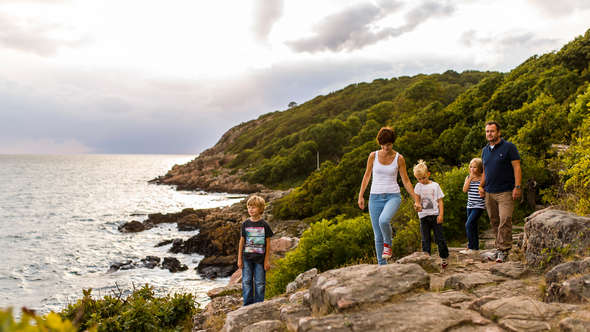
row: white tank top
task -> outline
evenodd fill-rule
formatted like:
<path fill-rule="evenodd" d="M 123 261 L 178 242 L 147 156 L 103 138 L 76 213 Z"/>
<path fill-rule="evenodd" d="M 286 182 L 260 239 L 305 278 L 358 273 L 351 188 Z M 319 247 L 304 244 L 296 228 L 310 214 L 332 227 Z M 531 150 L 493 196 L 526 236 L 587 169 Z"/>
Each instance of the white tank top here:
<path fill-rule="evenodd" d="M 388 165 L 384 165 L 379 162 L 378 151 L 376 151 L 372 169 L 372 181 L 370 193 L 372 194 L 393 193 L 400 193 L 400 188 L 397 182 L 398 166 L 398 159 L 399 153 L 396 154 L 392 163 Z"/>

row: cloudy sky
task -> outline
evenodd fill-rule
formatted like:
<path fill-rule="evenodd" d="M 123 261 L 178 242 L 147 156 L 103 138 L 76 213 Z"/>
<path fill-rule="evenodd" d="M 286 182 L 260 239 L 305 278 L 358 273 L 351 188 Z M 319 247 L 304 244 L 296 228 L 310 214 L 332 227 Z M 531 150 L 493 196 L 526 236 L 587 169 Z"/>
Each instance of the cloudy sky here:
<path fill-rule="evenodd" d="M 318 95 L 343 88 L 350 83 L 422 73 L 439 73 L 451 69 L 459 72 L 469 69 L 508 71 L 532 55 L 556 50 L 590 28 L 590 0 L 412 0 L 217 0 L 213 1 L 177 0 L 0 0 L 0 154 L 27 153 L 179 153 L 196 154 L 213 145 L 227 129 L 271 111 L 286 109 L 289 102 L 302 103 Z"/>

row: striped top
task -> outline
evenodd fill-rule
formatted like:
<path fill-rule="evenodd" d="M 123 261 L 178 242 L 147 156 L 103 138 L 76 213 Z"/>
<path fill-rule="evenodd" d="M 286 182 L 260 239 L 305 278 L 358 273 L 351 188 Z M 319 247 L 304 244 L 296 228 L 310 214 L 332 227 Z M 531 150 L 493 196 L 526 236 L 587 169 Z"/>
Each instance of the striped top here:
<path fill-rule="evenodd" d="M 471 181 L 469 187 L 469 189 L 467 193 L 468 195 L 467 208 L 474 208 L 485 209 L 485 200 L 482 196 L 481 198 L 479 194 L 478 188 L 480 184 L 480 181 Z"/>

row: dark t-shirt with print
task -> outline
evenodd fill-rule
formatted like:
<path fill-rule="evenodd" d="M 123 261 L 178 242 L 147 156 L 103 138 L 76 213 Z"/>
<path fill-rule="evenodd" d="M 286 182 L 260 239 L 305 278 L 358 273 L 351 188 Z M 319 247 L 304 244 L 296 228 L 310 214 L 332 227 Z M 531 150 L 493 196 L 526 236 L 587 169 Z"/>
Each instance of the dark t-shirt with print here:
<path fill-rule="evenodd" d="M 273 236 L 273 232 L 268 224 L 262 219 L 255 222 L 248 219 L 242 224 L 241 231 L 241 235 L 244 239 L 243 258 L 256 263 L 263 264 L 266 252 L 265 253 L 267 239 Z"/>

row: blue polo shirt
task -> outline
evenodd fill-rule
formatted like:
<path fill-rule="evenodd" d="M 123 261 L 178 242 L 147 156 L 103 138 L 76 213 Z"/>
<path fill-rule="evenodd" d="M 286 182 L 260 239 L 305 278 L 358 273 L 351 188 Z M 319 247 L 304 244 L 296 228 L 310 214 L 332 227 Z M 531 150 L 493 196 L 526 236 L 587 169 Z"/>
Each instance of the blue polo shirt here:
<path fill-rule="evenodd" d="M 514 171 L 511 162 L 514 160 L 520 160 L 519 152 L 514 144 L 503 139 L 492 148 L 489 144 L 483 148 L 481 158 L 482 158 L 485 174 L 485 182 L 484 191 L 491 193 L 499 193 L 513 190 L 515 184 Z"/>

